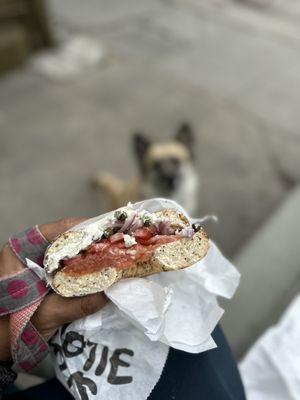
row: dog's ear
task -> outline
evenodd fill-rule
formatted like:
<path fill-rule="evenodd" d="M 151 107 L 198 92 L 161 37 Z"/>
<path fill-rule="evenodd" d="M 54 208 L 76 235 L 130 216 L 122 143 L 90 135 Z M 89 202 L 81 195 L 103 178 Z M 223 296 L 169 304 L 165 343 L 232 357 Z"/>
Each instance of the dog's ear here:
<path fill-rule="evenodd" d="M 192 155 L 193 153 L 194 137 L 194 133 L 189 123 L 185 122 L 180 125 L 180 126 L 178 130 L 175 135 L 175 140 L 178 141 L 182 144 L 189 150 Z"/>
<path fill-rule="evenodd" d="M 144 172 L 144 168 L 145 168 L 144 162 L 145 156 L 150 146 L 150 141 L 143 133 L 137 132 L 135 133 L 134 133 L 132 138 L 133 144 L 133 149 L 142 172 Z"/>

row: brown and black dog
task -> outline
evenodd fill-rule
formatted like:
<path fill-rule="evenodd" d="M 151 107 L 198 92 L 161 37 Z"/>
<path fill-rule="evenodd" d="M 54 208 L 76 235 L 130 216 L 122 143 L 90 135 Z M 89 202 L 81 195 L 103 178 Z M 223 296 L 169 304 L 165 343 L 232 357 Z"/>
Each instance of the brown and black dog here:
<path fill-rule="evenodd" d="M 194 142 L 194 134 L 189 124 L 183 123 L 176 132 L 173 139 L 165 142 L 151 142 L 143 133 L 137 133 L 133 135 L 133 149 L 137 160 L 138 168 L 138 176 L 128 183 L 107 172 L 99 172 L 94 179 L 94 183 L 104 196 L 107 203 L 107 209 L 115 209 L 125 204 L 129 201 L 136 201 L 148 198 L 157 197 L 163 197 L 172 199 L 176 201 L 181 205 L 193 216 L 196 210 L 198 197 L 199 178 L 194 165 L 194 156 L 193 152 Z"/>

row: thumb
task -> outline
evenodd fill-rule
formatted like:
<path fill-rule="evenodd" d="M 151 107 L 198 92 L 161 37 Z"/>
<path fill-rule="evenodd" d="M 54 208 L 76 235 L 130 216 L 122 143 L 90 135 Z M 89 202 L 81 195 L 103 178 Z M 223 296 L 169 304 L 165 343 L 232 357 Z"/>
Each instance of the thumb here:
<path fill-rule="evenodd" d="M 47 240 L 51 242 L 52 241 L 60 234 L 68 230 L 74 226 L 82 222 L 88 218 L 78 217 L 67 217 L 69 218 L 64 218 L 60 220 L 44 224 L 39 225 L 39 228 L 41 232 Z"/>
<path fill-rule="evenodd" d="M 107 297 L 102 293 L 98 293 L 76 298 L 65 298 L 55 293 L 47 295 L 31 319 L 31 321 L 36 328 L 45 339 L 48 340 L 52 337 L 58 327 L 66 323 L 68 323 L 99 311 L 108 301 Z"/>

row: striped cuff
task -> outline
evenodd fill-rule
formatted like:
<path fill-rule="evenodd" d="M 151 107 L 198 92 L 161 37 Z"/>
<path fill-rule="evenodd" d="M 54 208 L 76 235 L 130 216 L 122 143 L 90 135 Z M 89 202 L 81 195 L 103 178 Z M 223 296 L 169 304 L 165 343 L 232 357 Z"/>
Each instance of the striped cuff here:
<path fill-rule="evenodd" d="M 49 291 L 45 282 L 38 277 L 32 270 L 27 268 L 15 274 L 0 280 L 0 316 L 10 314 L 10 324 L 11 352 L 16 368 L 28 372 L 38 364 L 48 353 L 48 344 L 30 322 L 31 317 L 42 301 L 44 297 Z M 43 257 L 49 243 L 42 234 L 37 225 L 22 232 L 12 235 L 8 241 L 13 251 L 20 261 L 26 265 L 26 258 L 31 260 L 41 266 L 43 266 Z"/>

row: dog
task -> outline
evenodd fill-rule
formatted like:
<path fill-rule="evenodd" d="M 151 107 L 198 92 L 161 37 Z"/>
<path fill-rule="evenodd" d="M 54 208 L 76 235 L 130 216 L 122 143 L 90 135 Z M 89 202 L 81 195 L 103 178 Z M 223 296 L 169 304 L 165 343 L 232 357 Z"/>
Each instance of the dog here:
<path fill-rule="evenodd" d="M 107 205 L 106 209 L 115 209 L 127 203 L 154 197 L 162 197 L 172 199 L 181 204 L 192 217 L 196 211 L 198 204 L 198 192 L 200 179 L 195 168 L 195 156 L 194 151 L 195 137 L 191 126 L 187 123 L 182 123 L 171 140 L 164 142 L 151 142 L 149 138 L 143 133 L 135 133 L 132 138 L 132 145 L 138 168 L 138 175 L 128 183 L 107 172 L 100 172 L 94 177 L 93 181 L 96 187 L 105 198 Z"/>

